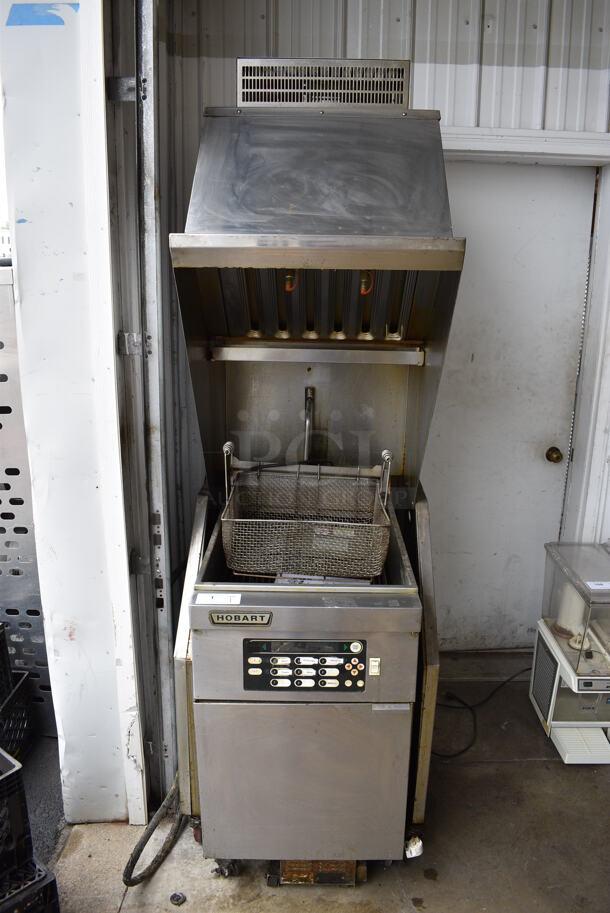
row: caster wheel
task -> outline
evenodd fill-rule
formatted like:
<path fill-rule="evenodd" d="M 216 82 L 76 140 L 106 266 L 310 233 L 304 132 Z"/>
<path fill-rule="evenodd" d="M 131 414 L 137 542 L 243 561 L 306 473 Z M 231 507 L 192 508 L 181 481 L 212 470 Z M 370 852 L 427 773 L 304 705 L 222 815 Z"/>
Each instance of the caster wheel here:
<path fill-rule="evenodd" d="M 216 868 L 212 870 L 214 874 L 221 876 L 225 878 L 238 876 L 240 873 L 239 866 L 235 860 L 216 860 L 217 864 Z"/>

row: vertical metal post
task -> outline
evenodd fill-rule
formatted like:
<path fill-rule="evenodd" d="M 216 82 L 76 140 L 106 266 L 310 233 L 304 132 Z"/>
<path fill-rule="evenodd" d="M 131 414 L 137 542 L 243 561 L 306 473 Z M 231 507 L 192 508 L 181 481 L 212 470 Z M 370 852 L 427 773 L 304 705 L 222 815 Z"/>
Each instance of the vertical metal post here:
<path fill-rule="evenodd" d="M 136 31 L 137 78 L 136 83 L 140 266 L 143 333 L 148 479 L 148 496 L 150 508 L 151 568 L 154 583 L 159 677 L 164 787 L 168 788 L 173 779 L 176 765 L 173 661 L 173 641 L 168 530 L 168 512 L 165 467 L 164 354 L 161 261 L 163 247 L 160 238 L 158 125 L 157 46 L 158 29 L 157 3 L 153 0 L 139 0 L 137 6 Z"/>

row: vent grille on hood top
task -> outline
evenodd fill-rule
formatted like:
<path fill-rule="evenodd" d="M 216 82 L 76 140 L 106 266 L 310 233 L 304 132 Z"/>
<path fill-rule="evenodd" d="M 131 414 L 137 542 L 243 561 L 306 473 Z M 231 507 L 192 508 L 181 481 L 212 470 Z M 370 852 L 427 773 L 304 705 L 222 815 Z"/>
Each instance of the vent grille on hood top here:
<path fill-rule="evenodd" d="M 324 109 L 351 107 L 363 107 L 379 109 L 404 109 L 408 108 L 409 82 L 409 61 L 387 60 L 286 59 L 274 58 L 253 59 L 243 58 L 237 60 L 237 107 L 314 107 Z"/>

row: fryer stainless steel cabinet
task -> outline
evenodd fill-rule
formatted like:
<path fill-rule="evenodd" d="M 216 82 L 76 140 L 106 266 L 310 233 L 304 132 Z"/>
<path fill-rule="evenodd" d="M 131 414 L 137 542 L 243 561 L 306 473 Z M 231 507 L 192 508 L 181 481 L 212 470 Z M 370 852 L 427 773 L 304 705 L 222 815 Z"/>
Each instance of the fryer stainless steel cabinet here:
<path fill-rule="evenodd" d="M 403 857 L 412 713 L 411 704 L 197 702 L 194 709 L 203 830 L 203 854 L 217 858 L 368 859 L 399 859 Z"/>

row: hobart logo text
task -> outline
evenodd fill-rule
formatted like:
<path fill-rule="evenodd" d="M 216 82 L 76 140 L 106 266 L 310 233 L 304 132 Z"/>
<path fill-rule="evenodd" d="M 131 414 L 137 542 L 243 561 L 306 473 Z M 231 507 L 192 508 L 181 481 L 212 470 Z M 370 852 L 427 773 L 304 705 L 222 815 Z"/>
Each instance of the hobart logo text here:
<path fill-rule="evenodd" d="M 212 624 L 255 625 L 268 625 L 272 617 L 272 612 L 251 612 L 237 611 L 235 612 L 210 612 L 210 620 Z"/>

